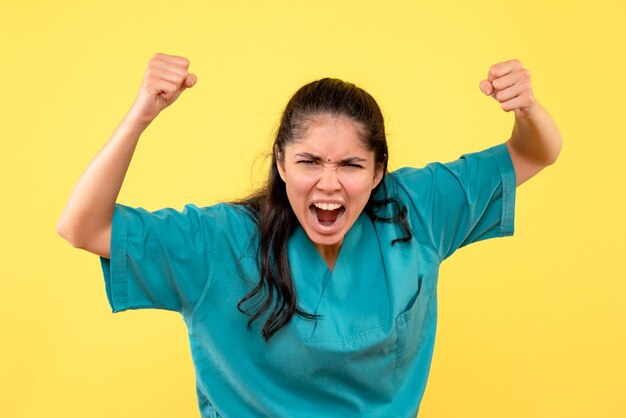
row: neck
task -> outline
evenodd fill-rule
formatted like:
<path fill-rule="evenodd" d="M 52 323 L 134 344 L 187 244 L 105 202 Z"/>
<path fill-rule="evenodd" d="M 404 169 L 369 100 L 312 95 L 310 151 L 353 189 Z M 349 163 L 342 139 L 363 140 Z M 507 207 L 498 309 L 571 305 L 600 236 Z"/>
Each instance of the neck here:
<path fill-rule="evenodd" d="M 340 243 L 333 245 L 326 245 L 314 244 L 321 256 L 331 272 L 333 271 L 337 260 L 340 248 L 342 243 Z"/>

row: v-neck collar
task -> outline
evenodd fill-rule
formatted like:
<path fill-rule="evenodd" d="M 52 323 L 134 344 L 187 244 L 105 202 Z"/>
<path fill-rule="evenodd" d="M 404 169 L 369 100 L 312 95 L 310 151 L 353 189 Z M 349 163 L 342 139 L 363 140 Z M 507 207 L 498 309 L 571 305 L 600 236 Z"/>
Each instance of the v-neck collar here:
<path fill-rule="evenodd" d="M 300 224 L 296 228 L 288 240 L 288 252 L 293 278 L 297 283 L 299 301 L 305 309 L 316 310 L 319 302 L 328 283 L 333 277 L 340 276 L 353 260 L 353 255 L 361 237 L 363 227 L 362 222 L 366 221 L 366 213 L 361 213 L 355 222 L 345 235 L 337 257 L 333 271 L 330 270 L 321 255 Z"/>

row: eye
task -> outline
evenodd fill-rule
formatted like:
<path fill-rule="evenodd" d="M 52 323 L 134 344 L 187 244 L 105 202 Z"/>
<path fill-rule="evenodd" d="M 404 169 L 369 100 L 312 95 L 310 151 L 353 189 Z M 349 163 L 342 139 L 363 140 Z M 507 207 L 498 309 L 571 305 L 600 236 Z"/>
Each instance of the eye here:
<path fill-rule="evenodd" d="M 362 168 L 364 167 L 358 164 L 352 164 L 350 163 L 345 165 L 350 168 Z"/>
<path fill-rule="evenodd" d="M 305 165 L 310 165 L 315 164 L 315 161 L 311 160 L 302 160 L 297 162 Z"/>

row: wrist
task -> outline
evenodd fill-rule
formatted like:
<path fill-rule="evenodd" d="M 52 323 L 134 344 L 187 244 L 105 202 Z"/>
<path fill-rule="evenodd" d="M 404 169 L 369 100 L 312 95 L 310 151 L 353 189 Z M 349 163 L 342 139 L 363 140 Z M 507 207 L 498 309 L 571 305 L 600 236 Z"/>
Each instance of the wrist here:
<path fill-rule="evenodd" d="M 515 118 L 516 122 L 528 123 L 532 123 L 541 120 L 545 115 L 545 110 L 538 102 L 534 102 L 536 103 L 532 106 L 515 112 Z"/>
<path fill-rule="evenodd" d="M 148 119 L 144 117 L 141 117 L 131 112 L 129 112 L 123 119 L 122 124 L 127 126 L 130 129 L 142 131 L 146 129 L 154 119 Z"/>

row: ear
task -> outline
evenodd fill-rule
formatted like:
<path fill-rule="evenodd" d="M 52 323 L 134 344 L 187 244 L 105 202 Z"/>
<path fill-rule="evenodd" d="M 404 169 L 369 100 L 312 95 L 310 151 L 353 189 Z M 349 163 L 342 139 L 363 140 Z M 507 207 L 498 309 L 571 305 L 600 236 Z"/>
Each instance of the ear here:
<path fill-rule="evenodd" d="M 284 167 L 284 157 L 280 152 L 277 146 L 275 146 L 274 150 L 274 154 L 279 174 L 284 183 L 285 182 L 286 182 L 285 178 L 286 178 Z"/>
<path fill-rule="evenodd" d="M 381 180 L 382 180 L 384 173 L 383 169 L 383 165 L 382 164 L 377 167 L 373 183 L 372 188 L 372 190 L 377 187 Z"/>

